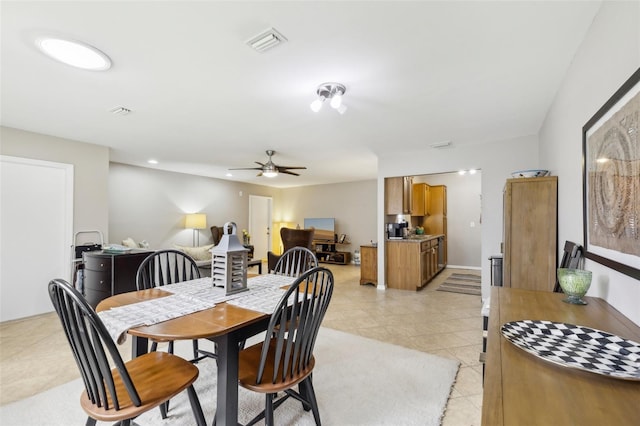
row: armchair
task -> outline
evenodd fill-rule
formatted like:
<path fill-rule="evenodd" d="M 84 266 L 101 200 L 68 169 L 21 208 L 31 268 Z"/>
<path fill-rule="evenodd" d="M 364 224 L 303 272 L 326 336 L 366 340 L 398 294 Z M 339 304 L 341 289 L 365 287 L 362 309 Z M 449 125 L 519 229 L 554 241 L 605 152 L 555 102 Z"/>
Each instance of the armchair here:
<path fill-rule="evenodd" d="M 284 252 L 294 247 L 304 247 L 311 250 L 312 249 L 314 233 L 314 229 L 303 229 L 281 228 L 280 233 L 283 245 Z M 267 253 L 268 267 L 268 271 L 270 272 L 274 270 L 277 263 L 281 256 L 270 251 Z"/>

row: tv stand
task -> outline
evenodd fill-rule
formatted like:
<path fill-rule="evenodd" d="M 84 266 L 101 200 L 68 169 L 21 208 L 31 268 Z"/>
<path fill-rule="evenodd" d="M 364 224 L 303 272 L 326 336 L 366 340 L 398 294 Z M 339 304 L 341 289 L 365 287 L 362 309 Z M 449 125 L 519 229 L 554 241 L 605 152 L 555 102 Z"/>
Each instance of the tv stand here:
<path fill-rule="evenodd" d="M 314 241 L 313 243 L 315 247 L 315 253 L 317 258 L 320 263 L 341 264 L 345 265 L 350 263 L 350 252 L 336 250 L 336 245 L 341 243 L 334 242 L 324 241 Z"/>

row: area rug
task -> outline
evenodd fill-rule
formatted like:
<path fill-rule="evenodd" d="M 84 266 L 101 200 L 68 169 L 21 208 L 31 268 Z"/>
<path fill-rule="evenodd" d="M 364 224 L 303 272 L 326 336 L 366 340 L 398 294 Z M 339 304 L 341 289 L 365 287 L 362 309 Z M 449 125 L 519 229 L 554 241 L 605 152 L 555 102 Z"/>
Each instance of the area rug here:
<path fill-rule="evenodd" d="M 459 366 L 456 361 L 322 327 L 315 348 L 316 363 L 313 378 L 322 424 L 329 425 L 439 425 L 445 409 Z M 86 416 L 78 404 L 83 383 L 78 379 L 29 398 L 0 407 L 0 422 L 3 426 L 56 425 L 64 426 L 85 424 Z M 139 417 L 134 422 L 140 426 L 192 426 L 194 422 L 186 392 L 172 399 L 168 419 L 162 420 L 157 408 Z M 214 359 L 199 362 L 200 375 L 195 384 L 204 412 L 207 424 L 211 424 L 215 410 L 216 366 Z M 304 411 L 299 402 L 290 399 L 274 412 L 277 425 L 315 425 L 312 413 Z M 245 423 L 264 408 L 264 396 L 239 388 L 239 421 Z M 187 345 L 175 349 L 177 353 L 189 352 L 190 342 L 176 342 Z"/>
<path fill-rule="evenodd" d="M 452 273 L 437 289 L 438 291 L 442 291 L 473 295 L 481 295 L 481 277 L 473 274 L 468 274 Z"/>

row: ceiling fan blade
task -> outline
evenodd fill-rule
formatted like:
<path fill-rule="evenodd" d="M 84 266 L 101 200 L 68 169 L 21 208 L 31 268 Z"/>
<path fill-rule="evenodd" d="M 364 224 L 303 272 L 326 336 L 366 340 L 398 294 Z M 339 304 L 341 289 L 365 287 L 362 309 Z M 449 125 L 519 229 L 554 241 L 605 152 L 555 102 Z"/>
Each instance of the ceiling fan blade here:
<path fill-rule="evenodd" d="M 256 161 L 255 162 L 255 163 L 263 167 L 266 165 L 260 162 Z"/>
<path fill-rule="evenodd" d="M 262 167 L 256 167 L 252 168 L 231 168 L 227 170 L 262 170 Z"/>
<path fill-rule="evenodd" d="M 283 170 L 286 169 L 306 169 L 306 167 L 298 166 L 285 166 L 277 165 L 276 167 Z"/>
<path fill-rule="evenodd" d="M 286 170 L 284 170 L 280 169 L 279 172 L 280 173 L 292 175 L 297 176 L 301 176 L 297 173 Z"/>

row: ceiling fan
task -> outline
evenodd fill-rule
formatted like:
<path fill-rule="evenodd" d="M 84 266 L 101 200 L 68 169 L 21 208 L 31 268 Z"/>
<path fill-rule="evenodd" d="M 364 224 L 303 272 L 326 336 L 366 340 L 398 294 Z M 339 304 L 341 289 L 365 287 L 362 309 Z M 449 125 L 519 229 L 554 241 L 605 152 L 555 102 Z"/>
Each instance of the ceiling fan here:
<path fill-rule="evenodd" d="M 285 166 L 277 165 L 273 163 L 271 157 L 275 154 L 275 150 L 266 150 L 266 154 L 270 157 L 267 163 L 255 162 L 257 164 L 261 167 L 245 168 L 233 168 L 228 170 L 260 170 L 257 176 L 274 177 L 281 173 L 297 176 L 299 176 L 299 174 L 289 170 L 302 169 L 306 169 L 306 167 L 290 166 Z"/>

